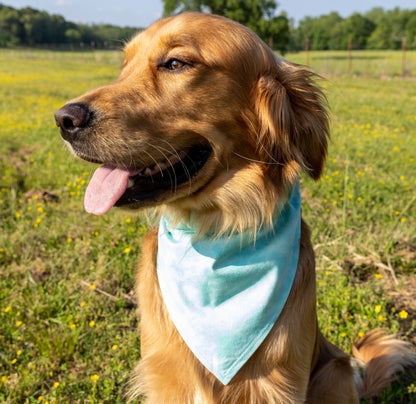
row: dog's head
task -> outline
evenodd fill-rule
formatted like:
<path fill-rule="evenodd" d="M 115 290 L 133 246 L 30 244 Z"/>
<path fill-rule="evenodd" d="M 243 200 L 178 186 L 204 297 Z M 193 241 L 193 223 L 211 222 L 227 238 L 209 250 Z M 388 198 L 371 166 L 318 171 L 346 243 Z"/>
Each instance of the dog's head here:
<path fill-rule="evenodd" d="M 56 121 L 67 144 L 77 157 L 106 166 L 97 170 L 87 191 L 87 208 L 93 213 L 104 213 L 113 205 L 136 209 L 163 204 L 184 218 L 198 217 L 204 228 L 244 230 L 268 221 L 275 209 L 276 201 L 296 179 L 301 169 L 316 180 L 322 171 L 327 149 L 328 119 L 322 92 L 313 82 L 314 76 L 307 70 L 280 59 L 249 29 L 222 17 L 192 13 L 188 13 L 159 21 L 135 37 L 125 48 L 125 58 L 119 78 L 111 84 L 91 91 L 73 100 L 55 113 Z"/>

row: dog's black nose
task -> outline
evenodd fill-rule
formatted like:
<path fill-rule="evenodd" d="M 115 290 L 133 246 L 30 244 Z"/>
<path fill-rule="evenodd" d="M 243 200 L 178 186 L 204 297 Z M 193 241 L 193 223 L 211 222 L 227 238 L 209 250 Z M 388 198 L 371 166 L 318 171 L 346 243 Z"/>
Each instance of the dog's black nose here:
<path fill-rule="evenodd" d="M 91 118 L 91 112 L 88 107 L 82 104 L 73 103 L 75 104 L 68 104 L 59 109 L 55 114 L 56 125 L 60 128 L 61 136 L 66 140 L 70 142 L 75 140 L 77 136 L 79 136 L 81 131 L 87 126 Z"/>

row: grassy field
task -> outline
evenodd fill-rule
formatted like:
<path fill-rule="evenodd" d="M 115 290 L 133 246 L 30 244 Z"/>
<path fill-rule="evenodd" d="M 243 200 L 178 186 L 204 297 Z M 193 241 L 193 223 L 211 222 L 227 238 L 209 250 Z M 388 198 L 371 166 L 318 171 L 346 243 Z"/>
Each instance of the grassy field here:
<path fill-rule="evenodd" d="M 140 253 L 140 241 L 149 225 L 142 217 L 114 209 L 101 218 L 83 212 L 83 194 L 94 167 L 73 159 L 65 148 L 54 123 L 53 112 L 69 99 L 93 87 L 107 83 L 117 77 L 122 58 L 120 53 L 62 53 L 0 50 L 0 59 L 0 253 L 0 403 L 123 403 L 130 371 L 140 357 L 135 300 L 133 291 L 135 264 Z M 330 340 L 350 353 L 351 343 L 372 328 L 383 327 L 409 341 L 416 342 L 416 145 L 416 84 L 416 52 L 407 52 L 409 78 L 401 80 L 401 54 L 393 52 L 361 53 L 353 63 L 353 75 L 347 75 L 348 62 L 344 53 L 310 53 L 310 66 L 329 78 L 322 83 L 327 92 L 332 114 L 332 137 L 327 168 L 322 180 L 316 183 L 303 178 L 303 214 L 312 227 L 318 267 L 318 303 L 321 329 Z M 383 393 L 378 403 L 416 403 L 416 376 L 410 374 Z M 290 60 L 305 64 L 305 54 L 285 55 Z"/>

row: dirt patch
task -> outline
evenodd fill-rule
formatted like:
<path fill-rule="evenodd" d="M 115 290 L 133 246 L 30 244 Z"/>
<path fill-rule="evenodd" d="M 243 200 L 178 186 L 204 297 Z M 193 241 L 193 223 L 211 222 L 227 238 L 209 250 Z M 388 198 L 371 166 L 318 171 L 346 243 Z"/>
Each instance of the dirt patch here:
<path fill-rule="evenodd" d="M 389 295 L 395 303 L 395 307 L 398 308 L 413 312 L 416 316 L 416 276 L 404 276 L 400 278 L 399 287 L 392 287 L 392 285 L 386 284 L 388 293 Z"/>
<path fill-rule="evenodd" d="M 348 258 L 344 260 L 342 267 L 351 275 L 361 281 L 368 281 L 374 279 L 374 275 L 380 274 L 383 278 L 391 281 L 398 286 L 398 282 L 395 271 L 390 262 L 384 263 L 377 254 L 365 256 L 352 252 L 348 254 Z"/>
<path fill-rule="evenodd" d="M 51 192 L 47 190 L 32 190 L 34 189 L 30 190 L 25 193 L 25 196 L 28 200 L 29 198 L 33 199 L 34 198 L 44 202 L 57 202 L 59 201 L 59 197 Z"/>
<path fill-rule="evenodd" d="M 342 268 L 346 271 L 353 281 L 361 284 L 373 281 L 378 278 L 383 282 L 382 287 L 386 292 L 386 298 L 390 301 L 389 308 L 395 310 L 397 314 L 404 310 L 407 314 L 406 318 L 401 318 L 401 328 L 406 339 L 416 344 L 416 247 L 415 243 L 405 240 L 399 240 L 395 244 L 391 253 L 386 257 L 381 258 L 381 255 L 375 254 L 365 256 L 358 254 L 351 248 L 348 254 L 348 258 L 343 263 Z"/>
<path fill-rule="evenodd" d="M 7 157 L 10 164 L 10 165 L 14 166 L 19 170 L 23 170 L 25 167 L 30 161 L 30 157 L 33 152 L 36 149 L 33 147 L 23 147 L 17 150 L 11 150 L 9 153 L 8 157 Z"/>
<path fill-rule="evenodd" d="M 416 292 L 416 276 L 412 275 L 413 276 L 404 276 L 400 278 L 399 284 L 396 288 L 392 284 L 386 283 L 387 296 L 389 300 L 391 300 L 396 311 L 399 312 L 403 310 L 407 312 L 407 318 L 401 320 L 403 323 L 402 329 L 406 331 L 407 336 L 406 339 L 416 344 L 416 298 L 415 300 Z"/>

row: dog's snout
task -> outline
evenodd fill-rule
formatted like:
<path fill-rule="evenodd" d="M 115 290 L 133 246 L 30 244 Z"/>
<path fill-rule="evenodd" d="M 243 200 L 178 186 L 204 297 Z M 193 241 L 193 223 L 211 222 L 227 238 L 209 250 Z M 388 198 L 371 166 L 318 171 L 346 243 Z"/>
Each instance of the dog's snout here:
<path fill-rule="evenodd" d="M 61 129 L 61 135 L 65 140 L 69 141 L 73 141 L 88 124 L 91 118 L 91 112 L 88 107 L 82 104 L 68 104 L 58 110 L 55 114 L 55 118 L 57 126 Z"/>

